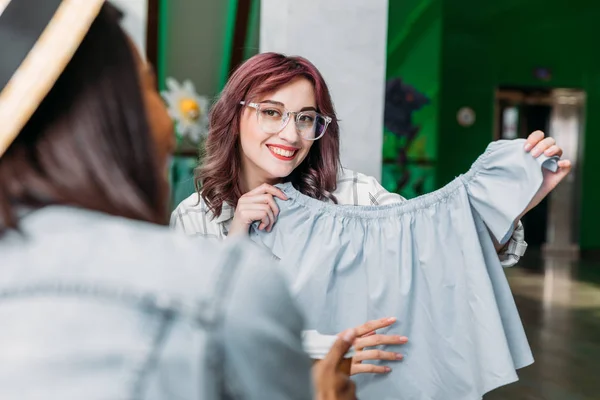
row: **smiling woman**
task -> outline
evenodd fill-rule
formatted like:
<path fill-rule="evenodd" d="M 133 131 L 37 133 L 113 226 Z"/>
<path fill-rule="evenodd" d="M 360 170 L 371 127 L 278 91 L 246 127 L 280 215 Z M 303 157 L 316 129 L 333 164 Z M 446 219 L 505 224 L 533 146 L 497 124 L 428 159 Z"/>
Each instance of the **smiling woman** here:
<path fill-rule="evenodd" d="M 275 199 L 287 200 L 286 194 L 273 185 L 286 182 L 302 195 L 325 202 L 357 206 L 388 205 L 406 201 L 400 195 L 386 191 L 375 178 L 342 168 L 339 161 L 340 139 L 339 125 L 327 85 L 313 64 L 301 57 L 290 57 L 275 53 L 263 53 L 253 57 L 239 67 L 232 75 L 209 116 L 211 126 L 206 144 L 206 155 L 197 180 L 198 192 L 181 202 L 172 214 L 171 227 L 192 236 L 222 240 L 233 235 L 248 235 L 251 225 L 256 223 L 259 231 L 271 232 L 280 211 Z M 390 372 L 390 367 L 374 363 L 362 364 L 366 360 L 400 360 L 402 355 L 389 351 L 367 350 L 360 352 L 354 359 L 352 374 L 371 372 L 382 373 Z M 364 335 L 354 344 L 357 348 L 406 343 L 407 339 L 395 334 L 377 335 L 375 331 L 389 326 L 394 323 L 387 321 L 374 326 L 366 324 L 356 329 Z M 522 227 L 519 223 L 507 243 L 495 244 L 503 266 L 514 266 L 526 249 Z M 529 136 L 525 151 L 531 151 L 532 157 L 560 155 L 562 151 L 551 138 L 545 138 L 542 132 L 535 132 Z M 554 187 L 558 181 L 547 181 L 532 204 L 536 204 Z M 279 240 L 296 241 L 294 237 Z"/>
<path fill-rule="evenodd" d="M 264 182 L 273 184 L 290 175 L 305 159 L 315 140 L 322 137 L 331 119 L 318 113 L 315 104 L 315 96 L 313 86 L 306 78 L 299 77 L 295 79 L 287 85 L 279 90 L 261 97 L 258 103 L 247 103 L 242 100 L 241 105 L 246 105 L 252 110 L 243 110 L 240 131 L 240 141 L 242 149 L 242 170 L 245 176 L 244 192 L 258 186 Z M 299 111 L 287 111 L 286 104 Z M 256 119 L 253 115 L 256 110 Z M 289 123 L 293 117 L 293 123 Z"/>
<path fill-rule="evenodd" d="M 210 113 L 211 126 L 206 145 L 205 163 L 201 168 L 198 183 L 202 185 L 202 198 L 214 216 L 219 217 L 228 211 L 226 205 L 236 205 L 241 197 L 265 183 L 273 183 L 289 178 L 304 193 L 318 199 L 336 199 L 331 193 L 335 190 L 337 174 L 339 167 L 339 128 L 329 91 L 321 75 L 311 63 L 300 57 L 287 57 L 273 53 L 266 53 L 252 58 L 235 71 Z M 317 141 L 311 130 L 320 129 L 322 137 Z M 307 126 L 307 120 L 312 114 L 317 122 Z M 293 156 L 278 153 L 293 151 Z M 292 124 L 287 122 L 292 118 L 296 121 Z M 239 223 L 240 232 L 245 224 Z M 329 121 L 325 124 L 317 121 Z"/>

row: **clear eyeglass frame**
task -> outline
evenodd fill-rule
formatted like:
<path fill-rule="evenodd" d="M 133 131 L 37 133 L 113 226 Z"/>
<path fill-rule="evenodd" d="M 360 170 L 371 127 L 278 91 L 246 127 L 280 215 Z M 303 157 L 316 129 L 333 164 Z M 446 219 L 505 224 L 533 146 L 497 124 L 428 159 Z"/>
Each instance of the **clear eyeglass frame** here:
<path fill-rule="evenodd" d="M 300 125 L 301 123 L 300 119 L 304 116 L 308 115 L 309 112 L 305 111 L 299 111 L 295 112 L 287 110 L 283 106 L 284 113 L 282 116 L 283 120 L 281 126 L 277 129 L 265 129 L 261 123 L 260 112 L 263 104 L 259 103 L 240 101 L 240 105 L 254 108 L 256 111 L 257 120 L 258 124 L 265 133 L 272 134 L 276 134 L 282 131 L 286 127 L 290 120 L 290 116 L 294 114 L 294 121 L 296 125 L 296 129 L 305 140 L 315 141 L 323 137 L 326 131 L 328 126 L 331 122 L 332 118 L 318 113 L 314 113 L 318 117 L 324 118 L 323 128 L 319 135 L 315 134 L 315 138 L 306 137 L 305 132 Z M 272 106 L 269 104 L 264 104 L 265 107 Z M 316 124 L 315 120 L 314 124 Z"/>

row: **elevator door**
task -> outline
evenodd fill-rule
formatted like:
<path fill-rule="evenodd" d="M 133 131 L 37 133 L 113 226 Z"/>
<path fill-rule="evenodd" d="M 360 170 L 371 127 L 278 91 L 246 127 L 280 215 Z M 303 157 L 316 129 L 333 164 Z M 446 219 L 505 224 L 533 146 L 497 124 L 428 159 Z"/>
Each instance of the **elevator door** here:
<path fill-rule="evenodd" d="M 497 139 L 525 138 L 533 131 L 540 130 L 555 138 L 564 150 L 564 156 L 572 161 L 574 165 L 572 173 L 545 199 L 538 206 L 523 217 L 522 221 L 526 229 L 526 240 L 531 248 L 541 249 L 546 253 L 557 253 L 561 255 L 578 256 L 579 193 L 577 161 L 579 157 L 581 138 L 585 118 L 583 113 L 585 97 L 584 92 L 568 89 L 503 88 L 496 92 L 496 116 L 495 135 Z"/>

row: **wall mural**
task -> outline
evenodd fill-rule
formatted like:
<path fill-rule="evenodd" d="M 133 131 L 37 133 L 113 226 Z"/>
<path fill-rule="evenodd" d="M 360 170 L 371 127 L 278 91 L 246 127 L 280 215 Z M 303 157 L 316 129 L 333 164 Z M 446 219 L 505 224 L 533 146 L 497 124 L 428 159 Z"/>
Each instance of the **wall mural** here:
<path fill-rule="evenodd" d="M 413 113 L 430 104 L 430 99 L 412 86 L 403 82 L 401 78 L 396 77 L 388 80 L 386 84 L 384 122 L 385 129 L 384 136 L 383 165 L 383 184 L 387 189 L 399 193 L 408 198 L 412 198 L 423 194 L 430 190 L 426 185 L 426 181 L 433 174 L 434 161 L 426 155 L 426 139 L 424 135 L 419 136 L 420 126 L 413 124 Z"/>

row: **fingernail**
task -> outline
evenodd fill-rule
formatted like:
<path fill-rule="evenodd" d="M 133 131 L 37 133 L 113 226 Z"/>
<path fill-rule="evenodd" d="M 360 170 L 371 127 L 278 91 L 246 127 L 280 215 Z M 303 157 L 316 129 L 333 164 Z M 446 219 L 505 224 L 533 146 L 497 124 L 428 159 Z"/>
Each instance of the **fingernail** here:
<path fill-rule="evenodd" d="M 403 355 L 399 353 L 396 354 L 396 359 L 399 360 L 403 359 Z"/>
<path fill-rule="evenodd" d="M 385 372 L 389 372 L 392 370 L 390 369 L 392 368 L 388 367 L 383 368 L 385 369 Z"/>
<path fill-rule="evenodd" d="M 535 150 L 531 152 L 532 156 L 537 157 L 540 155 L 540 151 L 536 149 L 537 150 Z"/>
<path fill-rule="evenodd" d="M 403 343 L 406 343 L 408 340 L 408 338 L 404 336 L 400 336 L 399 338 L 398 336 L 398 340 Z"/>
<path fill-rule="evenodd" d="M 532 147 L 533 146 L 529 143 L 526 143 L 525 147 L 524 145 L 524 150 L 526 151 L 530 151 Z"/>
<path fill-rule="evenodd" d="M 353 329 L 351 329 L 345 332 L 344 333 L 342 337 L 343 340 L 349 343 L 353 343 L 355 337 L 355 333 Z"/>
<path fill-rule="evenodd" d="M 389 322 L 395 322 L 397 319 L 394 317 L 390 317 L 389 319 L 388 317 L 386 321 Z"/>

